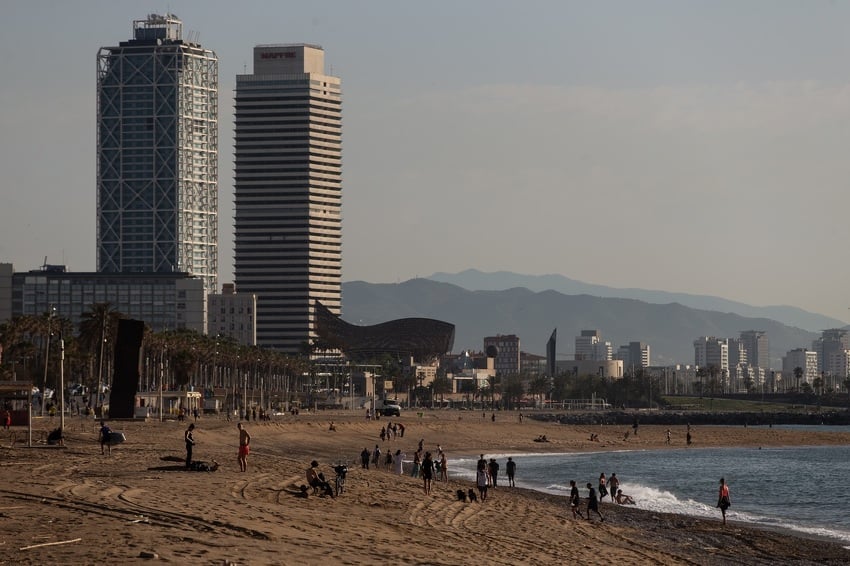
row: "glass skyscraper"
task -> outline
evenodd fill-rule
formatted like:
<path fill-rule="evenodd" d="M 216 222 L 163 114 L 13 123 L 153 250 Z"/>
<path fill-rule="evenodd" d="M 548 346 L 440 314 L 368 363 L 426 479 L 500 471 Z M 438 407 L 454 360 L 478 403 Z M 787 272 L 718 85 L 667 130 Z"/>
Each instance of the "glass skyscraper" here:
<path fill-rule="evenodd" d="M 184 272 L 202 278 L 207 292 L 215 292 L 217 287 L 218 145 L 218 61 L 215 53 L 182 36 L 182 23 L 176 16 L 151 14 L 146 19 L 133 21 L 133 39 L 100 49 L 97 56 L 97 268 L 99 272 L 146 273 Z"/>
<path fill-rule="evenodd" d="M 316 343 L 316 322 L 315 302 L 319 301 L 333 313 L 339 315 L 341 306 L 341 141 L 342 119 L 340 79 L 324 74 L 324 52 L 320 46 L 301 44 L 287 45 L 262 45 L 255 47 L 253 74 L 237 76 L 235 111 L 235 279 L 238 291 L 257 295 L 257 344 L 290 353 L 304 352 Z"/>

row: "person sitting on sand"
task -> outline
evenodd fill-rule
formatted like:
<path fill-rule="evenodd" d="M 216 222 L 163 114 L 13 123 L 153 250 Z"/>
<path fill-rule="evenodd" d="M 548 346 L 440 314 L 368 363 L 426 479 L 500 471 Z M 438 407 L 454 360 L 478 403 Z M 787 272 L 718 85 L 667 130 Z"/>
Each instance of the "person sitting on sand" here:
<path fill-rule="evenodd" d="M 319 473 L 318 468 L 319 465 L 317 461 L 313 460 L 306 472 L 306 477 L 308 485 L 313 488 L 313 493 L 319 493 L 320 488 L 322 491 L 322 496 L 329 494 L 333 497 L 333 489 L 328 482 L 324 480 L 323 475 Z"/>
<path fill-rule="evenodd" d="M 621 489 L 617 489 L 616 502 L 621 505 L 636 505 L 635 500 L 630 496 L 623 493 Z"/>

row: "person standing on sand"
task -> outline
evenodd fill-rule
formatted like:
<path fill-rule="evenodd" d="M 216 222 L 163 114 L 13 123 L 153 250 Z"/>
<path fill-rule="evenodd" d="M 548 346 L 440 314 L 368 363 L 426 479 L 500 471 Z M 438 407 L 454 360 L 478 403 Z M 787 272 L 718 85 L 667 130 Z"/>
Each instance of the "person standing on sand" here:
<path fill-rule="evenodd" d="M 488 470 L 491 482 L 492 487 L 495 489 L 497 486 L 497 480 L 499 468 L 499 464 L 496 462 L 495 458 L 491 458 L 488 466 Z"/>
<path fill-rule="evenodd" d="M 446 482 L 448 481 L 447 464 L 447 460 L 446 456 L 443 451 L 440 455 L 440 460 L 439 464 L 440 472 L 439 477 L 440 481 Z"/>
<path fill-rule="evenodd" d="M 376 469 L 378 469 L 380 464 L 380 461 L 381 451 L 378 445 L 376 444 L 375 448 L 372 454 L 373 457 L 372 462 Z"/>
<path fill-rule="evenodd" d="M 476 485 L 478 489 L 479 493 L 479 498 L 482 503 L 486 501 L 488 490 L 488 484 L 490 480 L 486 465 L 478 469 L 476 473 Z"/>
<path fill-rule="evenodd" d="M 430 452 L 426 452 L 421 467 L 421 475 L 423 479 L 423 486 L 425 495 L 431 495 L 431 488 L 434 472 L 434 463 Z"/>
<path fill-rule="evenodd" d="M 604 522 L 604 518 L 599 511 L 598 506 L 598 501 L 596 492 L 591 483 L 587 483 L 586 486 L 589 492 L 588 494 L 587 509 L 587 520 L 591 520 L 590 513 L 592 511 L 596 512 L 599 517 L 601 522 Z"/>
<path fill-rule="evenodd" d="M 420 457 L 421 452 L 417 450 L 415 453 L 411 473 L 411 477 L 418 478 L 420 473 L 421 463 L 421 455 Z"/>
<path fill-rule="evenodd" d="M 569 503 L 574 519 L 581 517 L 580 504 L 580 497 L 579 490 L 576 484 L 576 480 L 571 480 L 570 483 L 571 489 L 569 499 Z"/>
<path fill-rule="evenodd" d="M 506 465 L 506 471 L 509 483 L 509 487 L 515 487 L 515 483 L 514 479 L 516 467 L 516 463 L 512 459 L 512 457 L 508 457 Z"/>
<path fill-rule="evenodd" d="M 250 445 L 249 447 L 251 437 L 240 421 L 237 425 L 239 433 L 239 439 L 238 460 L 241 472 L 247 472 L 247 457 L 250 452 Z"/>
<path fill-rule="evenodd" d="M 609 478 L 608 485 L 612 502 L 615 502 L 615 498 L 620 484 L 619 480 L 616 475 L 616 473 L 612 473 Z"/>
<path fill-rule="evenodd" d="M 731 505 L 731 499 L 728 485 L 726 483 L 724 478 L 721 478 L 719 490 L 717 507 L 721 509 L 723 524 L 726 525 L 726 511 Z"/>
<path fill-rule="evenodd" d="M 369 462 L 371 454 L 365 446 L 361 454 L 361 465 L 363 469 L 369 469 Z"/>
<path fill-rule="evenodd" d="M 403 461 L 405 457 L 406 459 L 406 454 L 399 449 L 398 449 L 395 454 L 393 458 L 394 472 L 399 475 L 403 475 Z"/>
<path fill-rule="evenodd" d="M 600 499 L 604 499 L 608 495 L 608 491 L 606 487 L 606 478 L 604 473 L 601 473 L 599 478 L 598 485 L 598 495 Z"/>
<path fill-rule="evenodd" d="M 191 467 L 193 447 L 195 443 L 193 436 L 193 432 L 195 428 L 195 424 L 190 424 L 186 430 L 184 434 L 185 445 L 186 449 L 186 462 L 185 466 L 188 470 Z"/>

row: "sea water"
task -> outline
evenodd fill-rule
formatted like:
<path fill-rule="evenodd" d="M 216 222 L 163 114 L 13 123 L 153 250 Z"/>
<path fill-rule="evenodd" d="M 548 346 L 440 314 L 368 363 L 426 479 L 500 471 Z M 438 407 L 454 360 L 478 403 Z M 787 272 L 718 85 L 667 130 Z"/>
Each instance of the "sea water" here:
<path fill-rule="evenodd" d="M 586 453 L 532 454 L 485 454 L 486 459 L 495 458 L 499 464 L 499 487 L 508 485 L 505 470 L 508 455 L 516 462 L 516 486 L 565 497 L 569 494 L 569 481 L 575 479 L 583 499 L 587 496 L 586 484 L 591 483 L 596 489 L 600 473 L 616 473 L 623 493 L 631 495 L 640 509 L 720 519 L 720 511 L 716 508 L 720 477 L 725 478 L 730 487 L 732 505 L 726 516 L 731 520 L 787 529 L 829 538 L 850 544 L 850 487 L 846 471 L 850 468 L 850 446 L 817 446 L 785 448 L 699 448 L 656 450 L 627 450 Z M 450 465 L 453 477 L 474 480 L 476 458 L 453 459 Z"/>

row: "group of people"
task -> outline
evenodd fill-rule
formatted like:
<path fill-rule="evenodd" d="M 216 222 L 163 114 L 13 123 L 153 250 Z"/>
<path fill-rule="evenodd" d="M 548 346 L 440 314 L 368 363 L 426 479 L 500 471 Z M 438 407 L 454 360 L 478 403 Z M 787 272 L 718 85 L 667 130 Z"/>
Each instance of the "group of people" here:
<path fill-rule="evenodd" d="M 382 427 L 379 435 L 382 442 L 396 439 L 398 437 L 403 439 L 405 430 L 403 423 L 396 423 L 388 422 L 386 426 Z"/>
<path fill-rule="evenodd" d="M 634 497 L 623 493 L 619 480 L 614 472 L 606 481 L 605 473 L 601 473 L 598 482 L 598 491 L 589 481 L 586 485 L 588 492 L 585 508 L 585 515 L 582 514 L 579 489 L 575 480 L 570 480 L 570 493 L 568 501 L 574 518 L 585 518 L 591 521 L 591 512 L 595 513 L 601 521 L 605 520 L 599 509 L 599 503 L 606 497 L 610 495 L 612 503 L 623 505 L 635 505 Z"/>

